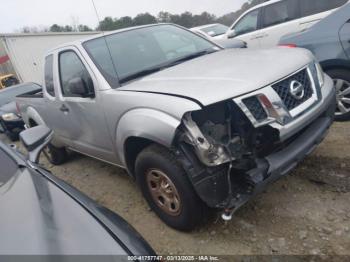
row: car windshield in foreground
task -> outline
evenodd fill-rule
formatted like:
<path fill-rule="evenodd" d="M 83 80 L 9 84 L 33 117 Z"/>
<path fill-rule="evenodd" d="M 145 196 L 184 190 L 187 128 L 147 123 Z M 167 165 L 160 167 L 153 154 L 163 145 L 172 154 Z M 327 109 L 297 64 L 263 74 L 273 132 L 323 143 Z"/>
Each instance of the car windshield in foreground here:
<path fill-rule="evenodd" d="M 84 46 L 92 59 L 106 79 L 112 87 L 118 87 L 119 83 L 123 83 L 158 71 L 173 65 L 219 50 L 217 46 L 201 37 L 193 33 L 179 27 L 172 25 L 157 25 L 153 26 L 145 27 L 117 33 L 85 42 Z"/>
<path fill-rule="evenodd" d="M 2 168 L 1 172 L 0 173 L 0 187 L 10 180 L 16 173 L 18 169 L 18 166 L 16 162 L 0 148 L 0 165 Z"/>
<path fill-rule="evenodd" d="M 230 27 L 224 26 L 226 25 L 216 24 L 218 25 L 214 25 L 203 28 L 200 30 L 213 37 L 225 34 L 229 28 Z"/>

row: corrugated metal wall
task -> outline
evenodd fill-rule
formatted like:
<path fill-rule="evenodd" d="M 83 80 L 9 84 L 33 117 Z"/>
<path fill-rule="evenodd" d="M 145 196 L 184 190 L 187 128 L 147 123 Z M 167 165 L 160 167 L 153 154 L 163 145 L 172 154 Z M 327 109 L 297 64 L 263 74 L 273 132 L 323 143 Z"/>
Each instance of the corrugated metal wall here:
<path fill-rule="evenodd" d="M 73 41 L 85 38 L 97 33 L 88 32 L 86 33 L 58 33 L 36 34 L 13 34 L 1 36 L 6 49 L 12 63 L 21 82 L 35 82 L 41 84 L 43 76 L 43 63 L 46 52 L 55 47 L 62 44 Z"/>

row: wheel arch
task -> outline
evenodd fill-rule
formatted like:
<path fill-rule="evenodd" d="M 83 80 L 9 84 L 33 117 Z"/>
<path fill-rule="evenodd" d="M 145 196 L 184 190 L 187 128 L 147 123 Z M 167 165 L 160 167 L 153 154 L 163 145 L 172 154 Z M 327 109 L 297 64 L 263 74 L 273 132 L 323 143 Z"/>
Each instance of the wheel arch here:
<path fill-rule="evenodd" d="M 138 154 L 146 147 L 152 144 L 158 144 L 169 149 L 172 146 L 176 131 L 181 122 L 181 121 L 166 113 L 157 110 L 144 108 L 140 108 L 128 112 L 122 116 L 116 127 L 116 148 L 119 160 L 127 169 L 130 174 L 134 176 L 134 164 Z"/>
<path fill-rule="evenodd" d="M 327 60 L 320 62 L 320 63 L 324 71 L 327 71 L 335 69 L 343 69 L 350 70 L 350 61 L 342 59 L 329 59 L 331 60 Z"/>
<path fill-rule="evenodd" d="M 125 141 L 124 150 L 125 162 L 127 169 L 132 176 L 136 175 L 135 174 L 135 164 L 137 157 L 141 152 L 143 150 L 147 147 L 153 144 L 158 144 L 157 142 L 141 137 L 130 137 Z"/>
<path fill-rule="evenodd" d="M 25 121 L 28 127 L 33 127 L 39 125 L 46 125 L 44 121 L 37 111 L 32 107 L 28 107 L 26 111 L 27 118 L 26 121 Z"/>

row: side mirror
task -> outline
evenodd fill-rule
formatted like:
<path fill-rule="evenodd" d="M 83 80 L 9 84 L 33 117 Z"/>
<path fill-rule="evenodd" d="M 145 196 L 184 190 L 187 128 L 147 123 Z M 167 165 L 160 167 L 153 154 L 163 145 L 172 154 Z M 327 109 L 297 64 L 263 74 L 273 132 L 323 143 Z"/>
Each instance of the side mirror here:
<path fill-rule="evenodd" d="M 29 155 L 29 161 L 33 162 L 34 163 L 38 163 L 40 154 L 44 148 L 48 145 L 51 140 L 53 136 L 53 131 L 49 128 L 47 126 L 41 125 L 26 130 L 20 133 L 20 139 L 22 143 L 27 150 Z"/>
<path fill-rule="evenodd" d="M 224 48 L 226 49 L 239 48 L 247 48 L 247 43 L 243 41 L 236 39 L 223 39 L 215 41 Z"/>
<path fill-rule="evenodd" d="M 233 29 L 228 33 L 227 38 L 230 39 L 231 39 L 237 36 L 237 34 L 235 30 L 236 29 Z"/>
<path fill-rule="evenodd" d="M 72 79 L 68 82 L 68 87 L 70 91 L 71 94 L 76 95 L 82 97 L 92 97 L 92 94 L 90 93 L 86 84 L 81 77 L 77 77 Z"/>

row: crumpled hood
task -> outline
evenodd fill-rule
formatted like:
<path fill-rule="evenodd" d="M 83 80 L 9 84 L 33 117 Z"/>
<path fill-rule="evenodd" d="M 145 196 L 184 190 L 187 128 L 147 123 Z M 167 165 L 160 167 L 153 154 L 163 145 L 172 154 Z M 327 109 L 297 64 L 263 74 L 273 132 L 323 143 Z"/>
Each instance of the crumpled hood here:
<path fill-rule="evenodd" d="M 304 49 L 278 47 L 280 48 L 268 49 L 264 50 L 234 49 L 224 50 L 194 59 L 145 77 L 119 88 L 118 90 L 161 93 L 171 95 L 181 96 L 196 100 L 203 105 L 208 105 L 242 95 L 257 90 L 289 75 L 309 63 L 314 59 L 312 53 Z"/>

